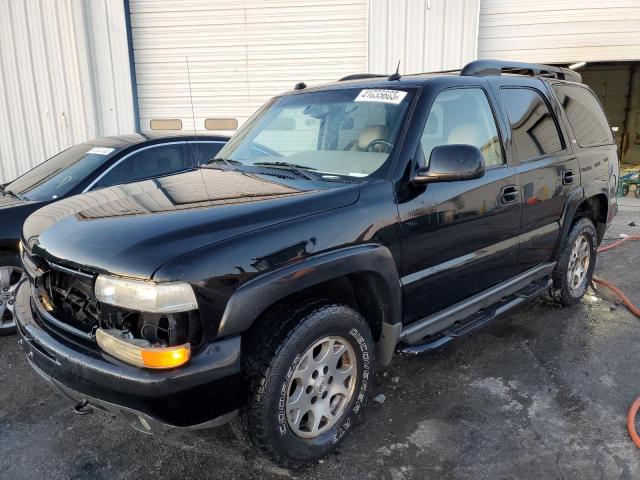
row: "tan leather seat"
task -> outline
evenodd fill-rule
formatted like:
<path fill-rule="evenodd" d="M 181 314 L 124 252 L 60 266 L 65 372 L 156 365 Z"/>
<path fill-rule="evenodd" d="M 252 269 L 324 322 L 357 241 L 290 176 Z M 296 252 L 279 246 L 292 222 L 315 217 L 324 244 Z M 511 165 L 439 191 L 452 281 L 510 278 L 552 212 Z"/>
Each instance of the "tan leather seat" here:
<path fill-rule="evenodd" d="M 380 125 L 374 125 L 366 128 L 362 131 L 357 141 L 352 143 L 350 150 L 355 151 L 366 151 L 369 144 L 374 140 L 383 140 L 387 141 L 388 137 L 388 130 L 386 126 Z"/>
<path fill-rule="evenodd" d="M 477 125 L 469 124 L 461 124 L 453 129 L 448 136 L 448 144 L 465 144 L 472 145 L 480 149 L 484 157 L 486 166 L 491 166 L 503 164 L 502 152 L 497 137 L 490 142 L 484 143 Z"/>

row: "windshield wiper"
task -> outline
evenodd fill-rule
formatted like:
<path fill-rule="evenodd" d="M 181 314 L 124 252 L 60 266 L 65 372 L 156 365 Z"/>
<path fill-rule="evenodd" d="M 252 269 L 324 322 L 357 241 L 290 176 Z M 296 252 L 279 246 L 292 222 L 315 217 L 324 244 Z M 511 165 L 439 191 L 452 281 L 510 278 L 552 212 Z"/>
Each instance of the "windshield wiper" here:
<path fill-rule="evenodd" d="M 317 181 L 318 177 L 306 171 L 307 170 L 318 170 L 308 166 L 302 165 L 279 161 L 275 161 L 271 162 L 267 161 L 265 162 L 257 162 L 252 165 L 259 166 L 268 166 L 268 167 L 285 169 L 293 172 L 300 176 L 307 178 L 308 180 Z"/>
<path fill-rule="evenodd" d="M 219 158 L 211 158 L 211 159 L 207 161 L 206 165 L 208 165 L 221 162 L 227 165 L 242 165 L 242 162 L 235 160 L 231 159 Z"/>
<path fill-rule="evenodd" d="M 22 200 L 26 200 L 23 197 L 10 190 L 7 190 L 3 188 L 2 191 L 4 194 L 12 196 L 17 199 Z"/>
<path fill-rule="evenodd" d="M 198 167 L 203 168 L 221 169 L 228 170 L 224 167 L 235 167 L 243 164 L 240 161 L 222 158 L 213 158 L 208 160 L 205 164 L 202 164 Z M 230 168 L 233 170 L 234 168 Z"/>

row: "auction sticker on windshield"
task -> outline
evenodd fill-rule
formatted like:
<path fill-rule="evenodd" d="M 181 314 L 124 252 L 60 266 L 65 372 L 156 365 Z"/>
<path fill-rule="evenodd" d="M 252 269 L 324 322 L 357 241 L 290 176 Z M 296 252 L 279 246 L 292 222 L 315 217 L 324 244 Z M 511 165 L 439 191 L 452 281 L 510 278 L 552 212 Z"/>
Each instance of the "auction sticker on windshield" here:
<path fill-rule="evenodd" d="M 396 104 L 400 104 L 407 94 L 405 91 L 401 91 L 382 89 L 363 89 L 354 100 L 356 102 L 378 102 Z"/>
<path fill-rule="evenodd" d="M 114 148 L 100 147 L 95 147 L 90 150 L 86 153 L 89 154 L 108 155 L 112 153 L 115 149 Z"/>

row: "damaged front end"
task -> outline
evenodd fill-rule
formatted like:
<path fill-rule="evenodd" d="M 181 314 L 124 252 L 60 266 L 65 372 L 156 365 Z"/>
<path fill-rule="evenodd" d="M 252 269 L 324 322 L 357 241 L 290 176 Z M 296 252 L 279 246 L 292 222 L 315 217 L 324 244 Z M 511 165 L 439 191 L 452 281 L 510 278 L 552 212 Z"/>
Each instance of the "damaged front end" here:
<path fill-rule="evenodd" d="M 72 402 L 77 413 L 85 413 L 94 409 L 104 410 L 122 418 L 133 427 L 146 433 L 175 428 L 202 428 L 220 425 L 234 417 L 239 404 L 240 352 L 241 340 L 239 336 L 205 342 L 202 322 L 198 310 L 194 309 L 195 295 L 175 293 L 175 287 L 188 292 L 183 283 L 155 291 L 155 283 L 109 277 L 96 289 L 100 276 L 84 269 L 67 267 L 47 260 L 23 248 L 22 261 L 30 283 L 21 284 L 16 304 L 18 336 L 31 365 L 54 389 Z M 132 308 L 137 306 L 157 311 L 146 312 Z"/>
<path fill-rule="evenodd" d="M 176 284 L 171 285 L 169 295 L 165 286 L 155 291 L 158 284 L 103 276 L 96 277 L 89 273 L 46 262 L 46 266 L 33 279 L 33 294 L 35 306 L 43 323 L 63 334 L 81 338 L 85 342 L 95 343 L 103 351 L 122 361 L 139 367 L 152 368 L 171 368 L 179 366 L 190 360 L 192 349 L 196 349 L 203 343 L 203 329 L 193 292 L 180 283 L 179 295 L 171 298 L 171 293 L 176 290 Z M 146 308 L 153 311 L 141 311 L 129 307 Z"/>

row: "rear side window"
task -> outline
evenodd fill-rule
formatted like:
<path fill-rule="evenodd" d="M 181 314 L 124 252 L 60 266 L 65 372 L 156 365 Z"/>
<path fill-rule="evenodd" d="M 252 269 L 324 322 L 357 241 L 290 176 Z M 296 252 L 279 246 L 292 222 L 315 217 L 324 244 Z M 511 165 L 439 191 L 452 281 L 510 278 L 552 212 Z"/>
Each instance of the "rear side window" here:
<path fill-rule="evenodd" d="M 95 188 L 99 188 L 157 177 L 174 173 L 190 168 L 187 158 L 185 142 L 175 143 L 155 146 L 138 151 L 125 158 L 118 164 L 114 167 L 96 184 Z"/>
<path fill-rule="evenodd" d="M 565 111 L 578 143 L 582 147 L 590 147 L 608 144 L 612 144 L 614 142 L 610 127 L 607 119 L 598 100 L 592 92 L 586 88 L 577 86 L 555 84 L 553 89 Z"/>
<path fill-rule="evenodd" d="M 512 137 L 515 144 L 518 162 L 523 162 L 546 155 L 552 154 L 563 150 L 563 146 L 556 122 L 550 111 L 548 106 L 541 94 L 534 89 L 526 88 L 503 88 L 500 93 L 506 108 L 512 131 Z"/>

